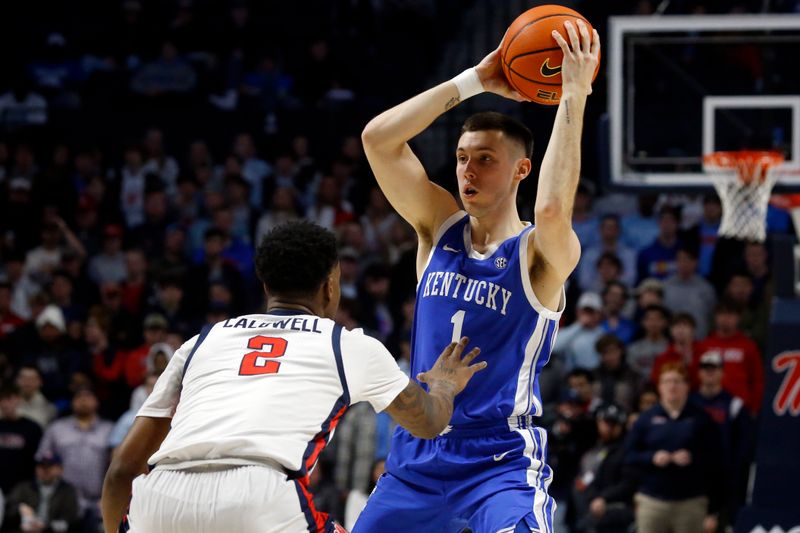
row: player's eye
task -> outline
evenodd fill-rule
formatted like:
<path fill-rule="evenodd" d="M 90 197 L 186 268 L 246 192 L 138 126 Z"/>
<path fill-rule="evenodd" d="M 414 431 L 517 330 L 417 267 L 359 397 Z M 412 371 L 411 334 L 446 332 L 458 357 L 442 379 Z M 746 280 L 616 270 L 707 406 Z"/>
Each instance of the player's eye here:
<path fill-rule="evenodd" d="M 467 161 L 467 157 L 462 155 L 458 156 L 457 157 L 457 161 L 460 163 L 464 163 Z"/>

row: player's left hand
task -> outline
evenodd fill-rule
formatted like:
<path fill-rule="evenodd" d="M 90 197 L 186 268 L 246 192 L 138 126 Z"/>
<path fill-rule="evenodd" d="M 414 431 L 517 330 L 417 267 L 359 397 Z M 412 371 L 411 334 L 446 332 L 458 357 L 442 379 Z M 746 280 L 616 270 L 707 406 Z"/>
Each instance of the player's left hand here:
<path fill-rule="evenodd" d="M 561 33 L 555 30 L 551 34 L 560 47 L 564 55 L 562 63 L 562 86 L 564 94 L 571 92 L 584 95 L 591 94 L 592 90 L 591 83 L 599 61 L 600 47 L 599 33 L 593 29 L 590 37 L 588 28 L 582 20 L 577 20 L 577 26 L 570 21 L 564 23 L 569 39 L 569 43 L 562 37 Z"/>

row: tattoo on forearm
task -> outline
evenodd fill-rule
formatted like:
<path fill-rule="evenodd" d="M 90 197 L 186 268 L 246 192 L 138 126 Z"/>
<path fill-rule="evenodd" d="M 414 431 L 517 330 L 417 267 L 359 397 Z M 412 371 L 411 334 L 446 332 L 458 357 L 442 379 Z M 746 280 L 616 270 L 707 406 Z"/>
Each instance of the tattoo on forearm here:
<path fill-rule="evenodd" d="M 405 388 L 397 397 L 393 403 L 391 413 L 396 420 L 414 434 L 423 434 L 429 430 L 432 420 L 437 426 L 448 422 L 452 413 L 452 399 L 454 395 L 448 387 L 441 387 L 441 391 L 436 394 L 429 395 L 414 382 Z"/>
<path fill-rule="evenodd" d="M 564 103 L 565 105 L 565 119 L 567 124 L 570 124 L 569 105 L 569 101 L 567 100 L 566 99 Z"/>
<path fill-rule="evenodd" d="M 446 103 L 445 107 L 445 111 L 452 109 L 454 107 L 460 103 L 460 98 L 458 97 L 453 97 Z"/>

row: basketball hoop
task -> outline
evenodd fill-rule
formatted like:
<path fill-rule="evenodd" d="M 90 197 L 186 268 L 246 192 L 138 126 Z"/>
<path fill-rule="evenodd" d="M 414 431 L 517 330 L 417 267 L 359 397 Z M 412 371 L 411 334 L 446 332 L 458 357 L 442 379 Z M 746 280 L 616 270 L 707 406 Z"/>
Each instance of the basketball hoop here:
<path fill-rule="evenodd" d="M 744 150 L 716 152 L 704 156 L 703 161 L 704 171 L 710 175 L 722 205 L 722 218 L 718 234 L 723 237 L 762 242 L 766 240 L 766 217 L 771 191 L 777 178 L 777 173 L 772 171 L 785 160 L 781 152 Z"/>

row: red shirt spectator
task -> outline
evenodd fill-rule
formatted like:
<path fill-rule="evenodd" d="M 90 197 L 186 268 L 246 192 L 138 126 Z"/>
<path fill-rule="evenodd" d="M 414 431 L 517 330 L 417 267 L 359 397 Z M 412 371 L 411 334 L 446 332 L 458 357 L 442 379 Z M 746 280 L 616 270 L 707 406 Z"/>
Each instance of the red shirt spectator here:
<path fill-rule="evenodd" d="M 764 373 L 761 355 L 755 343 L 738 329 L 741 316 L 741 308 L 734 303 L 724 302 L 717 307 L 715 315 L 716 331 L 700 343 L 699 350 L 694 353 L 693 365 L 697 369 L 701 357 L 708 353 L 717 353 L 722 357 L 724 374 L 722 385 L 724 390 L 743 399 L 748 409 L 756 415 L 759 410 L 764 387 Z"/>
<path fill-rule="evenodd" d="M 147 372 L 147 359 L 152 345 L 159 342 L 164 342 L 168 326 L 168 322 L 163 315 L 154 313 L 146 316 L 144 322 L 144 343 L 140 346 L 128 352 L 125 358 L 123 373 L 128 386 L 134 388 L 143 383 L 145 377 Z"/>
<path fill-rule="evenodd" d="M 24 324 L 25 320 L 11 311 L 12 288 L 9 282 L 0 282 L 0 339 L 2 339 L 11 333 L 20 326 Z"/>
<path fill-rule="evenodd" d="M 650 379 L 652 384 L 657 385 L 659 376 L 663 366 L 668 363 L 680 363 L 689 371 L 690 383 L 694 389 L 697 385 L 697 369 L 694 363 L 694 356 L 699 353 L 700 343 L 695 340 L 695 332 L 696 324 L 694 319 L 689 313 L 676 313 L 672 319 L 670 327 L 671 343 L 665 351 L 657 356 L 654 361 Z"/>

